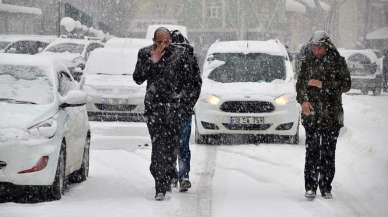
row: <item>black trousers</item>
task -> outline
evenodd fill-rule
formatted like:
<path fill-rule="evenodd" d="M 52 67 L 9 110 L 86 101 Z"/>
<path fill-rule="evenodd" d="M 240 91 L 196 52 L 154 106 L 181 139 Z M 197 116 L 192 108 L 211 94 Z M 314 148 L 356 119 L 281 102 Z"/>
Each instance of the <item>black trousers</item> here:
<path fill-rule="evenodd" d="M 155 116 L 149 116 L 147 119 L 147 125 L 152 141 L 152 149 L 150 171 L 155 181 L 155 187 L 156 193 L 164 193 L 168 190 L 172 178 L 177 178 L 175 163 L 177 159 L 177 152 L 179 149 L 180 139 L 179 141 L 180 131 L 181 126 L 179 117 L 172 118 L 171 116 L 167 118 L 166 116 L 157 115 Z"/>
<path fill-rule="evenodd" d="M 332 188 L 332 182 L 334 177 L 335 171 L 335 154 L 337 139 L 338 138 L 340 129 L 326 129 L 322 130 L 312 129 L 306 128 L 306 151 L 305 168 L 304 172 L 305 176 L 305 187 L 306 191 L 311 190 L 316 191 L 318 186 L 319 186 L 321 193 L 331 192 Z"/>

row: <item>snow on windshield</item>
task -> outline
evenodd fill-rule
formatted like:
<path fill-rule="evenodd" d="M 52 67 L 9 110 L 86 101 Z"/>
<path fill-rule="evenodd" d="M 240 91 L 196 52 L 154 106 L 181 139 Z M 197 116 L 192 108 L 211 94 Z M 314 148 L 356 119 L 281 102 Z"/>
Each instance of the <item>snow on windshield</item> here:
<path fill-rule="evenodd" d="M 49 78 L 44 70 L 38 67 L 34 66 L 10 65 L 0 65 L 0 102 L 14 103 L 23 104 L 48 104 L 52 102 L 54 98 L 53 91 L 53 85 Z"/>
<path fill-rule="evenodd" d="M 86 74 L 99 74 L 120 75 L 132 75 L 135 69 L 137 58 L 138 49 L 100 49 L 93 52 L 90 57 L 87 63 L 86 68 Z"/>
<path fill-rule="evenodd" d="M 47 49 L 48 52 L 61 53 L 69 52 L 70 53 L 76 53 L 80 54 L 82 53 L 85 46 L 86 45 L 71 43 L 62 43 L 60 44 L 54 45 Z"/>
<path fill-rule="evenodd" d="M 285 59 L 281 56 L 274 56 L 266 54 L 260 53 L 252 53 L 248 54 L 236 53 L 215 53 L 213 55 L 214 59 L 226 62 L 224 64 L 216 68 L 209 74 L 208 78 L 215 81 L 224 83 L 243 82 L 271 82 L 278 79 L 285 80 L 286 76 Z"/>

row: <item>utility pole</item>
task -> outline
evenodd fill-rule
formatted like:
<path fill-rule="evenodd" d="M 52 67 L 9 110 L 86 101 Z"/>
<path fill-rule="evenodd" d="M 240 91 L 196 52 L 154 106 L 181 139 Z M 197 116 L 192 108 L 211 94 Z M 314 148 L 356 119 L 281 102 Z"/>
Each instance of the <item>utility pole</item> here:
<path fill-rule="evenodd" d="M 60 25 L 61 21 L 61 17 L 62 18 L 61 14 L 61 10 L 62 0 L 58 0 L 58 19 L 57 23 L 58 21 L 57 28 L 57 34 L 59 38 L 61 34 L 61 23 Z"/>

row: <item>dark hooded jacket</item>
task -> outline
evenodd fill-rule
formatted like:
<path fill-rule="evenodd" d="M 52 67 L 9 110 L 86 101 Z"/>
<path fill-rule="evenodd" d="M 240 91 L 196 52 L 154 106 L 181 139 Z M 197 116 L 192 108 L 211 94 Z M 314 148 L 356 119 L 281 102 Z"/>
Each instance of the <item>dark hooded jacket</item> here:
<path fill-rule="evenodd" d="M 186 114 L 185 112 L 183 104 L 190 103 L 195 103 L 191 94 L 192 83 L 187 81 L 196 80 L 192 77 L 196 77 L 191 72 L 191 62 L 187 53 L 184 48 L 170 44 L 161 60 L 157 63 L 153 63 L 151 60 L 151 55 L 152 45 L 141 49 L 138 53 L 138 58 L 135 70 L 133 76 L 134 81 L 138 84 L 141 84 L 147 80 L 146 94 L 144 103 L 145 105 L 145 116 L 158 115 L 171 115 L 171 118 L 176 118 Z"/>
<path fill-rule="evenodd" d="M 302 60 L 300 73 L 298 76 L 296 87 L 297 93 L 297 101 L 301 104 L 304 102 L 310 102 L 315 110 L 313 115 L 306 116 L 302 114 L 302 124 L 306 127 L 318 129 L 330 129 L 341 128 L 343 125 L 344 114 L 342 104 L 342 94 L 350 90 L 351 86 L 351 80 L 350 73 L 347 67 L 345 59 L 341 57 L 339 53 L 332 43 L 328 40 L 325 42 L 328 49 L 327 54 L 321 59 L 317 59 L 310 51 L 305 51 L 305 58 Z M 322 89 L 308 86 L 308 80 L 314 79 L 322 81 Z M 311 49 L 310 45 L 305 49 Z"/>

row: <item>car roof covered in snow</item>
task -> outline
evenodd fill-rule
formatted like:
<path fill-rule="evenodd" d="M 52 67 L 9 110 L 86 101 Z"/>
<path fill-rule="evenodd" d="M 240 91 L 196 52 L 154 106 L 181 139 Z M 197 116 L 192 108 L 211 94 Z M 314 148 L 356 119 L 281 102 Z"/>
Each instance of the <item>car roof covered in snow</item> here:
<path fill-rule="evenodd" d="M 85 74 L 95 74 L 99 73 L 116 75 L 129 74 L 133 74 L 136 65 L 138 52 L 140 48 L 124 48 L 120 49 L 116 48 L 102 48 L 96 50 L 92 52 L 86 64 Z"/>
<path fill-rule="evenodd" d="M 251 53 L 263 53 L 271 55 L 288 57 L 287 51 L 283 44 L 282 44 L 277 40 L 269 40 L 267 41 L 226 41 L 216 42 L 212 44 L 208 50 L 208 55 L 216 53 L 242 53 L 246 54 Z"/>
<path fill-rule="evenodd" d="M 137 49 L 145 47 L 153 44 L 153 42 L 151 39 L 137 38 L 113 38 L 109 40 L 108 40 L 105 45 L 106 48 L 128 48 L 132 49 L 133 48 Z"/>
<path fill-rule="evenodd" d="M 372 63 L 374 63 L 378 61 L 378 58 L 374 51 L 370 49 L 359 49 L 361 50 L 349 49 L 339 48 L 338 50 L 341 56 L 343 56 L 347 61 L 349 57 L 355 54 L 362 54 L 366 56 L 370 59 Z"/>
<path fill-rule="evenodd" d="M 14 54 L 10 54 L 6 53 L 2 54 L 0 52 L 0 65 L 13 65 L 30 66 L 34 66 L 46 69 L 46 72 L 49 73 L 50 77 L 52 78 L 56 77 L 55 72 L 60 71 L 67 71 L 67 68 L 60 62 L 53 58 L 48 57 L 44 56 L 34 55 Z"/>
<path fill-rule="evenodd" d="M 104 44 L 100 42 L 101 41 L 95 40 L 82 39 L 66 38 L 58 38 L 49 45 L 50 47 L 54 45 L 65 43 L 72 43 L 86 45 L 89 43 L 94 42 L 92 43 L 97 43 Z"/>
<path fill-rule="evenodd" d="M 43 42 L 50 43 L 57 39 L 57 36 L 51 35 L 20 35 L 6 34 L 4 35 L 0 35 L 0 41 L 13 42 L 27 40 L 35 41 L 39 41 Z"/>

